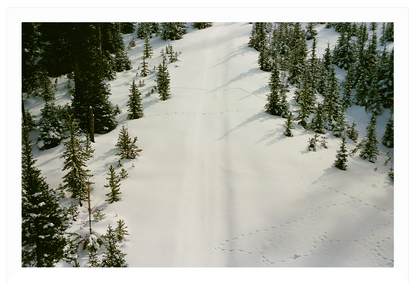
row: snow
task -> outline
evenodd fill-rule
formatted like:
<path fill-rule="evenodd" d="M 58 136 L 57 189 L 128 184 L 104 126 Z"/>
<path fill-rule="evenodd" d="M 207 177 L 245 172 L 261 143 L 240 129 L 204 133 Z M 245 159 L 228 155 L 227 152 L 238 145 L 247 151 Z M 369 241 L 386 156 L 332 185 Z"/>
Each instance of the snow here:
<path fill-rule="evenodd" d="M 121 248 L 130 267 L 355 267 L 394 267 L 393 184 L 387 176 L 390 166 L 384 166 L 389 150 L 380 144 L 380 154 L 375 165 L 357 157 L 348 157 L 347 170 L 342 172 L 332 166 L 342 141 L 328 134 L 328 149 L 318 147 L 317 153 L 307 151 L 307 140 L 315 134 L 296 126 L 293 138 L 283 136 L 285 120 L 265 113 L 263 108 L 267 100 L 269 73 L 260 71 L 257 62 L 259 53 L 247 47 L 252 25 L 245 23 L 214 23 L 213 27 L 203 30 L 189 30 L 182 40 L 168 41 L 150 38 L 154 56 L 147 61 L 152 74 L 144 78 L 136 75 L 141 59 L 144 41 L 136 39 L 136 46 L 127 52 L 132 62 L 132 70 L 118 73 L 116 80 L 107 82 L 111 85 L 111 102 L 121 108 L 118 127 L 106 135 L 95 135 L 94 156 L 87 165 L 93 175 L 92 205 L 103 210 L 106 218 L 91 225 L 97 235 L 105 234 L 109 223 L 114 227 L 119 219 L 125 220 L 129 234 Z M 143 150 L 137 159 L 121 161 L 129 175 L 121 184 L 121 201 L 113 204 L 105 204 L 108 167 L 118 165 L 116 144 L 120 127 L 127 124 L 132 136 L 138 136 L 138 146 Z M 171 100 L 161 101 L 156 93 L 145 96 L 155 84 L 156 73 L 151 69 L 161 62 L 160 51 L 170 43 L 179 53 L 179 60 L 168 65 L 171 81 Z M 43 151 L 34 150 L 37 165 L 50 185 L 55 189 L 63 180 L 63 144 L 55 148 Z M 145 86 L 141 88 L 145 118 L 127 121 L 127 100 L 132 80 L 145 80 Z M 347 120 L 356 122 L 360 141 L 364 136 L 370 117 L 360 106 L 347 109 Z M 318 26 L 318 51 L 321 57 L 328 43 L 335 45 L 338 35 L 333 29 L 326 29 Z M 87 208 L 83 208 L 72 229 L 84 236 L 89 232 Z M 67 80 L 63 77 L 58 80 L 57 103 L 62 105 L 70 100 L 65 87 Z M 381 140 L 389 115 L 386 111 L 377 121 L 377 137 Z M 29 100 L 25 105 L 37 117 L 44 103 L 37 100 Z M 131 41 L 133 35 L 124 35 L 125 44 Z M 349 140 L 346 149 L 351 150 L 356 146 Z M 292 88 L 287 100 L 292 100 L 294 92 Z M 87 263 L 84 252 L 81 267 Z M 62 262 L 58 266 L 69 266 Z"/>

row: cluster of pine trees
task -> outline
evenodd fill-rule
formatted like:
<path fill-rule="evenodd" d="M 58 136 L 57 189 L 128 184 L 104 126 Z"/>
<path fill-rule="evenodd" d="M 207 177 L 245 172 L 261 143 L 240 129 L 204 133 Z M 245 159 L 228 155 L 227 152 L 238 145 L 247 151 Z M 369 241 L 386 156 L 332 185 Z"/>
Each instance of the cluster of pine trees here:
<path fill-rule="evenodd" d="M 331 133 L 338 138 L 350 137 L 353 142 L 357 142 L 357 133 L 354 128 L 355 124 L 350 125 L 346 119 L 345 112 L 352 104 L 364 107 L 373 117 L 367 129 L 367 134 L 357 146 L 361 151 L 360 156 L 372 162 L 376 162 L 378 151 L 378 144 L 375 129 L 377 116 L 381 114 L 384 109 L 390 110 L 391 117 L 386 128 L 382 143 L 389 148 L 393 148 L 394 133 L 393 128 L 394 82 L 394 50 L 388 51 L 387 44 L 394 41 L 393 23 L 383 23 L 381 38 L 377 38 L 377 23 L 326 23 L 327 28 L 333 27 L 340 35 L 336 45 L 332 51 L 328 45 L 322 58 L 317 57 L 316 31 L 314 27 L 318 24 L 312 22 L 303 27 L 302 23 L 276 23 L 254 22 L 248 45 L 259 52 L 258 64 L 261 70 L 271 72 L 269 83 L 270 91 L 265 109 L 267 113 L 282 117 L 287 119 L 285 135 L 292 136 L 291 129 L 293 120 L 303 128 L 319 134 Z M 289 85 L 296 88 L 295 95 L 291 109 L 287 96 Z M 340 84 L 335 72 L 336 67 L 343 69 L 347 72 L 344 81 Z M 342 143 L 337 159 L 346 159 Z M 336 167 L 344 169 L 347 167 L 337 163 Z M 379 44 L 384 48 L 380 52 L 377 48 Z M 311 41 L 311 48 L 309 51 L 307 41 Z"/>

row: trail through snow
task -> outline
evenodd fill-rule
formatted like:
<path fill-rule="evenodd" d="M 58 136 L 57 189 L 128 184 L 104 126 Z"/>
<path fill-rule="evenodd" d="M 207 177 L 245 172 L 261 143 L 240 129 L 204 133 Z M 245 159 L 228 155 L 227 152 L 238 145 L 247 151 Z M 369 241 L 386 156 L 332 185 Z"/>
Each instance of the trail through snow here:
<path fill-rule="evenodd" d="M 175 51 L 182 51 L 179 61 L 169 64 L 172 98 L 163 102 L 155 94 L 143 98 L 145 118 L 126 122 L 126 105 L 129 86 L 133 79 L 143 79 L 135 76 L 137 69 L 119 74 L 111 84 L 112 92 L 111 101 L 121 107 L 120 124 L 127 124 L 132 134 L 138 137 L 138 144 L 143 150 L 139 159 L 122 162 L 130 176 L 121 183 L 122 198 L 120 202 L 108 205 L 104 203 L 106 191 L 103 187 L 109 164 L 116 165 L 115 146 L 118 135 L 118 128 L 107 135 L 96 135 L 95 154 L 89 167 L 94 175 L 94 202 L 106 212 L 107 218 L 93 226 L 96 232 L 104 233 L 108 223 L 120 218 L 125 220 L 130 234 L 122 248 L 131 267 L 156 266 L 168 267 L 231 266 L 393 266 L 393 186 L 387 177 L 388 167 L 383 166 L 387 151 L 382 149 L 378 164 L 372 164 L 355 156 L 348 159 L 348 171 L 340 171 L 332 167 L 341 140 L 327 135 L 328 149 L 319 148 L 317 152 L 306 151 L 307 141 L 313 134 L 297 127 L 292 138 L 284 137 L 283 119 L 266 114 L 263 109 L 267 99 L 269 74 L 258 69 L 258 53 L 247 46 L 252 25 L 245 23 L 214 23 L 213 27 L 199 31 L 193 29 L 180 40 L 171 42 Z M 43 171 L 53 184 L 60 176 L 61 159 L 52 163 L 47 160 L 62 153 L 62 145 L 44 154 L 37 154 Z M 153 37 L 150 44 L 155 48 L 149 67 L 161 62 L 160 51 L 166 43 Z M 142 43 L 138 41 L 139 45 L 128 51 L 134 67 L 139 67 Z M 142 96 L 150 89 L 155 77 L 155 72 L 145 79 L 147 84 L 142 90 Z M 362 139 L 367 123 L 359 123 L 357 127 Z M 355 108 L 348 117 L 354 118 L 364 111 Z M 381 117 L 380 123 L 386 122 L 386 117 Z M 349 141 L 348 150 L 355 146 Z"/>

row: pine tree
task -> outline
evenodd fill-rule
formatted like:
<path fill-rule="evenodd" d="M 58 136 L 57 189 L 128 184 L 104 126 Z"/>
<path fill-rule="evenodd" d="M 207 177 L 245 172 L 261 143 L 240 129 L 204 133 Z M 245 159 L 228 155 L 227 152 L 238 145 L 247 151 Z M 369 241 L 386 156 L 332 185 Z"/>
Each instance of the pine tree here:
<path fill-rule="evenodd" d="M 316 100 L 316 97 L 311 88 L 310 81 L 310 75 L 306 71 L 302 77 L 302 81 L 299 88 L 295 92 L 295 96 L 294 96 L 296 104 L 298 108 L 296 111 L 297 115 L 298 124 L 302 126 L 303 128 L 308 129 L 308 122 L 310 114 L 313 112 Z"/>
<path fill-rule="evenodd" d="M 126 253 L 122 253 L 122 252 L 119 248 L 117 237 L 117 236 L 111 225 L 109 225 L 107 231 L 106 235 L 103 236 L 104 242 L 104 244 L 106 248 L 106 250 L 103 255 L 102 261 L 100 265 L 102 267 L 127 267 L 128 265 L 125 260 Z"/>
<path fill-rule="evenodd" d="M 286 94 L 288 91 L 287 85 L 281 81 L 279 71 L 277 68 L 274 68 L 271 75 L 269 82 L 270 92 L 267 96 L 268 98 L 268 102 L 265 107 L 266 112 L 270 114 L 283 117 L 287 117 L 289 109 L 289 105 L 286 99 Z"/>
<path fill-rule="evenodd" d="M 334 166 L 339 169 L 342 170 L 346 170 L 347 166 L 346 163 L 348 160 L 347 161 L 348 152 L 346 148 L 346 138 L 344 137 L 342 137 L 342 143 L 340 148 L 341 149 L 337 151 L 336 159 L 334 163 Z"/>
<path fill-rule="evenodd" d="M 338 115 L 332 128 L 332 133 L 334 136 L 339 138 L 340 137 L 344 135 L 347 128 L 347 121 L 345 117 L 344 111 L 341 110 Z"/>
<path fill-rule="evenodd" d="M 143 55 L 144 59 L 147 59 L 152 57 L 153 53 L 152 48 L 150 44 L 149 39 L 150 38 L 146 37 L 144 42 L 144 46 Z"/>
<path fill-rule="evenodd" d="M 335 126 L 337 120 L 341 113 L 342 108 L 341 107 L 339 96 L 338 80 L 336 78 L 334 66 L 332 65 L 329 71 L 328 80 L 327 78 L 326 86 L 323 92 L 324 102 L 323 100 L 324 109 L 326 117 L 327 124 L 326 125 L 327 129 L 332 130 Z"/>
<path fill-rule="evenodd" d="M 311 122 L 309 126 L 310 129 L 317 133 L 324 134 L 325 132 L 325 116 L 323 108 L 323 105 L 318 103 L 315 113 L 314 117 L 313 117 Z"/>
<path fill-rule="evenodd" d="M 318 85 L 317 85 L 319 78 L 319 61 L 316 54 L 316 38 L 313 38 L 311 53 L 311 55 L 308 61 L 308 68 L 310 77 L 311 85 L 311 89 L 314 94 L 318 91 L 317 90 Z"/>
<path fill-rule="evenodd" d="M 117 175 L 114 168 L 111 164 L 109 168 L 108 178 L 105 178 L 109 181 L 107 185 L 103 185 L 105 186 L 103 187 L 110 188 L 110 192 L 106 194 L 107 197 L 106 202 L 109 203 L 113 203 L 119 201 L 120 199 L 121 192 L 120 191 L 120 178 L 118 174 Z"/>
<path fill-rule="evenodd" d="M 130 134 L 127 128 L 123 125 L 120 131 L 117 144 L 116 143 L 116 148 L 120 151 L 116 154 L 121 157 L 119 158 L 122 159 L 133 159 L 137 156 L 139 156 L 139 152 L 143 151 L 136 146 L 137 138 L 136 136 L 132 141 Z"/>
<path fill-rule="evenodd" d="M 318 34 L 317 32 L 314 28 L 315 24 L 314 22 L 308 22 L 308 24 L 306 26 L 306 40 L 311 40 L 316 38 L 314 37 Z"/>
<path fill-rule="evenodd" d="M 205 29 L 210 27 L 212 26 L 212 22 L 193 22 L 192 27 L 193 25 L 193 28 L 201 30 L 201 29 Z"/>
<path fill-rule="evenodd" d="M 64 143 L 65 150 L 61 158 L 64 158 L 64 162 L 63 171 L 68 171 L 63 178 L 63 188 L 67 190 L 71 193 L 71 198 L 78 199 L 80 206 L 87 198 L 87 181 L 90 176 L 88 169 L 86 167 L 86 163 L 92 156 L 92 151 L 83 147 L 83 142 L 80 138 L 82 134 L 75 120 L 70 116 L 68 120 L 69 135 L 68 139 Z"/>
<path fill-rule="evenodd" d="M 375 115 L 373 115 L 368 126 L 367 127 L 366 131 L 367 131 L 366 135 L 361 146 L 361 150 L 360 157 L 364 159 L 368 159 L 370 162 L 375 163 L 377 159 L 377 155 L 379 154 L 378 147 L 378 143 L 376 129 L 376 120 L 377 120 Z"/>
<path fill-rule="evenodd" d="M 136 119 L 140 118 L 144 116 L 141 101 L 141 93 L 138 89 L 137 85 L 136 85 L 134 79 L 130 89 L 129 99 L 127 103 L 129 113 L 127 118 L 130 119 Z"/>
<path fill-rule="evenodd" d="M 289 46 L 290 50 L 288 72 L 288 82 L 296 86 L 300 85 L 302 80 L 302 76 L 305 70 L 306 65 L 307 49 L 306 38 L 305 33 L 300 24 L 302 23 L 296 22 L 293 27 L 291 31 Z"/>
<path fill-rule="evenodd" d="M 386 27 L 384 37 L 386 42 L 394 42 L 394 22 L 388 22 L 386 25 Z"/>
<path fill-rule="evenodd" d="M 317 149 L 316 146 L 318 139 L 318 135 L 316 134 L 313 136 L 315 137 L 309 138 L 308 143 L 308 150 L 310 151 L 314 151 L 315 153 Z"/>
<path fill-rule="evenodd" d="M 41 175 L 41 171 L 35 167 L 36 160 L 33 158 L 28 131 L 23 128 L 22 135 L 22 218 L 22 266 L 27 267 L 52 267 L 63 258 L 65 248 L 67 241 L 64 234 L 68 226 L 66 210 L 60 206 L 60 199 L 58 195 L 55 191 L 50 189 L 44 178 Z"/>
<path fill-rule="evenodd" d="M 127 227 L 124 221 L 124 220 L 119 219 L 117 222 L 117 226 L 115 230 L 116 235 L 119 242 L 122 242 L 125 236 L 128 235 Z"/>
<path fill-rule="evenodd" d="M 53 91 L 52 90 L 52 83 L 49 77 L 48 76 L 46 71 L 42 71 L 40 74 L 40 83 L 41 81 L 40 88 L 40 94 L 44 101 L 47 102 L 51 101 L 55 99 L 55 95 Z"/>
<path fill-rule="evenodd" d="M 388 54 L 386 47 L 385 47 L 379 58 L 378 63 L 377 86 L 377 91 L 379 95 L 379 99 L 383 107 L 387 109 L 393 109 L 394 101 L 394 56 L 393 58 L 394 51 Z"/>
<path fill-rule="evenodd" d="M 284 135 L 288 137 L 293 137 L 293 135 L 291 129 L 293 128 L 293 124 L 292 122 L 293 116 L 291 111 L 290 111 L 286 120 L 285 127 L 286 129 Z"/>
<path fill-rule="evenodd" d="M 170 78 L 165 60 L 164 58 L 160 64 L 159 63 L 157 77 L 156 81 L 157 85 L 157 89 L 159 93 L 160 99 L 164 101 L 170 98 Z"/>
<path fill-rule="evenodd" d="M 382 144 L 389 148 L 393 148 L 394 146 L 394 122 L 392 114 L 391 116 L 385 127 L 385 133 L 382 139 Z"/>
<path fill-rule="evenodd" d="M 41 111 L 41 118 L 38 124 L 40 132 L 38 139 L 38 144 L 41 150 L 49 149 L 55 147 L 61 143 L 63 132 L 63 126 L 59 117 L 58 112 L 58 108 L 52 103 L 47 102 L 44 107 Z"/>
<path fill-rule="evenodd" d="M 356 127 L 356 123 L 354 122 L 353 121 L 352 125 L 347 128 L 347 136 L 355 143 L 357 142 L 358 138 L 358 131 L 354 128 Z"/>
<path fill-rule="evenodd" d="M 177 40 L 182 39 L 182 36 L 187 33 L 187 29 L 185 23 L 183 22 L 162 22 L 161 24 L 161 28 L 160 35 L 163 41 L 164 40 Z"/>
<path fill-rule="evenodd" d="M 148 64 L 146 62 L 146 58 L 144 57 L 142 57 L 142 63 L 140 69 L 140 76 L 144 77 L 148 76 L 149 71 L 148 66 Z"/>
<path fill-rule="evenodd" d="M 149 22 L 139 22 L 137 26 L 137 37 L 140 39 L 151 38 L 152 32 L 151 23 Z"/>

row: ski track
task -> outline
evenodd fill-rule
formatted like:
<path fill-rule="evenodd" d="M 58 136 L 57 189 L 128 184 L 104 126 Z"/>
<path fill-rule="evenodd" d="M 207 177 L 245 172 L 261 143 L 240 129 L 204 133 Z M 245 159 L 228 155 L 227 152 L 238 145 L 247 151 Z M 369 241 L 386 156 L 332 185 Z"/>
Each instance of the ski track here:
<path fill-rule="evenodd" d="M 306 152 L 306 140 L 302 152 L 295 143 L 289 156 L 279 145 L 283 139 L 262 142 L 283 132 L 281 120 L 264 114 L 269 74 L 259 71 L 257 63 L 257 54 L 247 47 L 251 26 L 239 23 L 215 24 L 212 28 L 185 35 L 184 39 L 172 42 L 175 51 L 181 51 L 181 65 L 170 67 L 172 99 L 163 102 L 153 98 L 144 104 L 144 118 L 136 122 L 168 122 L 182 124 L 176 133 L 184 139 L 171 138 L 172 146 L 181 148 L 183 160 L 174 177 L 153 176 L 149 181 L 137 173 L 138 181 L 149 193 L 142 195 L 122 191 L 128 202 L 109 206 L 117 212 L 124 208 L 128 227 L 139 229 L 132 232 L 126 245 L 128 249 L 127 260 L 131 266 L 176 266 L 180 267 L 221 266 L 379 266 L 394 267 L 393 246 L 393 230 L 394 214 L 392 210 L 372 201 L 366 193 L 372 184 L 371 180 L 360 184 L 357 191 L 344 190 L 342 185 L 334 185 L 325 174 L 313 180 L 314 166 L 307 161 L 318 152 Z M 149 163 L 164 166 L 164 159 L 149 160 L 147 155 L 161 149 L 148 146 L 134 168 L 145 174 Z M 163 217 L 151 207 L 159 205 L 158 201 L 169 203 Z M 175 194 L 166 201 L 158 191 L 167 187 Z M 306 136 L 301 134 L 283 140 L 303 142 Z M 97 157 L 97 160 L 106 164 L 116 162 L 114 158 Z M 131 83 L 129 79 L 114 87 L 124 87 Z M 271 155 L 269 160 L 261 150 L 268 150 Z M 265 133 L 257 122 L 265 122 Z M 251 134 L 262 137 L 255 143 Z M 285 170 L 292 179 L 288 179 L 280 172 Z M 255 90 L 251 90 L 250 81 L 256 82 Z M 242 58 L 253 65 L 241 65 Z M 159 55 L 159 51 L 154 51 L 153 62 Z M 141 211 L 136 203 L 144 204 Z M 107 170 L 97 169 L 103 175 Z M 330 220 L 335 214 L 339 220 Z M 76 224 L 85 226 L 85 220 Z"/>

